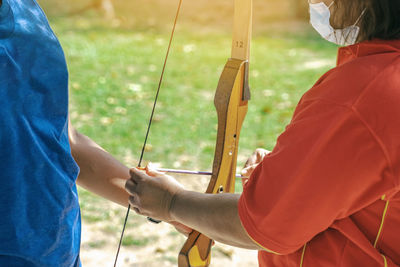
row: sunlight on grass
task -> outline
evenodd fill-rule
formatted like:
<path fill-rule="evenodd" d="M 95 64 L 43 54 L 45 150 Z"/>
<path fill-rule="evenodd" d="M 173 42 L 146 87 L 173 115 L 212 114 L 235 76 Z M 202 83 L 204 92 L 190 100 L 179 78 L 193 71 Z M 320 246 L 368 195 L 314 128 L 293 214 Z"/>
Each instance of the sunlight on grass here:
<path fill-rule="evenodd" d="M 66 51 L 71 77 L 71 117 L 75 126 L 129 165 L 134 166 L 141 147 L 162 65 L 165 47 L 157 44 L 166 36 L 150 33 L 140 33 L 141 39 L 136 38 L 139 33 L 126 33 L 116 32 L 106 29 L 92 31 L 59 33 Z M 162 88 L 154 122 L 145 159 L 160 163 L 163 167 L 196 168 L 206 169 L 212 162 L 216 130 L 216 115 L 212 99 L 220 73 L 226 60 L 229 56 L 230 42 L 230 35 L 219 35 L 203 37 L 180 33 L 176 38 Z M 272 148 L 276 138 L 288 122 L 300 97 L 323 72 L 334 65 L 333 47 L 322 47 L 314 40 L 309 41 L 307 36 L 285 36 L 270 38 L 263 36 L 256 36 L 253 41 L 250 80 L 253 98 L 249 104 L 249 112 L 244 125 L 240 143 L 241 153 L 245 158 L 256 147 Z"/>

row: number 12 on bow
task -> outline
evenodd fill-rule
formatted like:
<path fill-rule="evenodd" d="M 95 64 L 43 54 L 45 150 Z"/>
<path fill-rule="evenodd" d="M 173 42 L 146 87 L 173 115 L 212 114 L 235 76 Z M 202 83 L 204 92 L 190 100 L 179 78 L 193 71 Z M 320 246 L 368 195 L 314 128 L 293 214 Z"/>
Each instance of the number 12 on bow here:
<path fill-rule="evenodd" d="M 233 31 L 232 50 L 231 57 L 226 64 L 220 78 L 216 92 L 214 102 L 218 116 L 218 128 L 216 145 L 211 179 L 206 192 L 211 194 L 224 193 L 234 193 L 235 187 L 235 180 L 238 146 L 241 127 L 247 112 L 248 104 L 250 97 L 250 91 L 248 83 L 249 58 L 252 27 L 252 0 L 234 0 L 234 16 Z M 179 254 L 178 259 L 178 267 L 198 267 L 209 266 L 211 258 L 211 249 L 213 240 L 194 230 L 189 236 Z"/>

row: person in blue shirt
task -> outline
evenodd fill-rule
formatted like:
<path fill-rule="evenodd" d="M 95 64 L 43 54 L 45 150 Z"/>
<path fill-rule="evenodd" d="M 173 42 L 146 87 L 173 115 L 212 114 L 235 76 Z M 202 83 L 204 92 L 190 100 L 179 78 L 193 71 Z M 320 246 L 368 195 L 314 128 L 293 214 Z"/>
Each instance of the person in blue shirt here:
<path fill-rule="evenodd" d="M 127 206 L 128 196 L 124 189 L 125 180 L 129 178 L 128 168 L 119 162 L 90 139 L 76 131 L 68 121 L 68 73 L 63 51 L 43 12 L 35 0 L 0 0 L 0 267 L 73 267 L 81 265 L 79 257 L 81 222 L 76 182 L 85 188 L 117 203 Z"/>

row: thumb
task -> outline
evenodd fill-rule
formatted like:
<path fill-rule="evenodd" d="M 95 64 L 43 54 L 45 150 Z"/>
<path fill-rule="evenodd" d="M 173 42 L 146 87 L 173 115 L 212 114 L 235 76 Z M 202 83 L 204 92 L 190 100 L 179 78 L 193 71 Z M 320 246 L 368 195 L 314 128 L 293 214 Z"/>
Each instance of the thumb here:
<path fill-rule="evenodd" d="M 165 173 L 157 171 L 155 168 L 155 167 L 152 163 L 148 163 L 148 165 L 146 167 L 146 174 L 153 177 L 161 176 L 165 175 Z"/>
<path fill-rule="evenodd" d="M 249 177 L 250 177 L 252 173 L 258 164 L 254 164 L 252 165 L 251 165 L 247 167 L 246 167 L 241 171 L 241 175 L 248 178 Z"/>

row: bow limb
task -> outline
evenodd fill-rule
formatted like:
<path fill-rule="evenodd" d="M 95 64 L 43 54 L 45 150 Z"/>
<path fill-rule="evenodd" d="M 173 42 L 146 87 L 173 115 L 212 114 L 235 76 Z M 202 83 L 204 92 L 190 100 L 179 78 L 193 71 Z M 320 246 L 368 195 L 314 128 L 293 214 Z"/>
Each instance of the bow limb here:
<path fill-rule="evenodd" d="M 247 110 L 248 101 L 250 97 L 250 92 L 248 84 L 248 74 L 252 21 L 252 0 L 235 0 L 234 13 L 234 25 L 231 57 L 226 64 L 219 81 L 215 96 L 214 101 L 218 116 L 218 128 L 216 145 L 211 179 L 206 192 L 211 194 L 222 193 L 234 193 L 235 187 L 235 180 L 238 146 L 240 133 Z M 179 254 L 178 261 L 178 267 L 201 267 L 209 266 L 211 258 L 211 249 L 213 240 L 194 230 L 189 236 Z"/>

